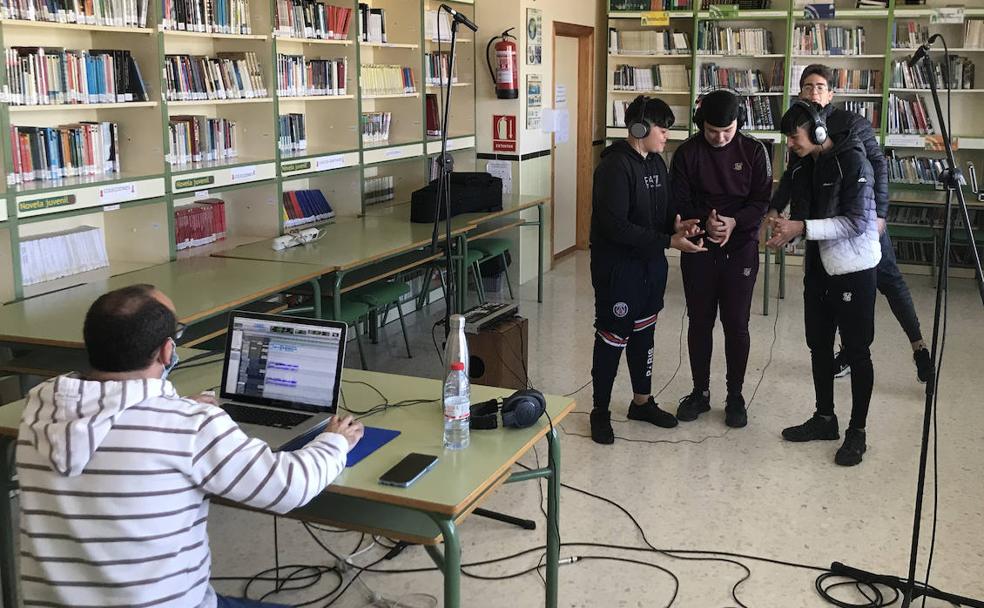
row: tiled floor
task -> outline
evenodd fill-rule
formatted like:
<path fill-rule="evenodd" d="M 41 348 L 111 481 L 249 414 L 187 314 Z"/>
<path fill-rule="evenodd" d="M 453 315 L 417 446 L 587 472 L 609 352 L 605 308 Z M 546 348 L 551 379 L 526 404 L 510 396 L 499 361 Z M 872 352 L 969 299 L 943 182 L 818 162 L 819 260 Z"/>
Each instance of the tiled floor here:
<path fill-rule="evenodd" d="M 808 354 L 804 343 L 799 269 L 791 268 L 789 297 L 778 305 L 779 315 L 761 317 L 761 290 L 752 317 L 753 342 L 745 395 L 750 401 L 750 427 L 728 433 L 723 423 L 723 356 L 714 354 L 713 412 L 670 432 L 635 422 L 616 422 L 616 434 L 627 439 L 675 441 L 659 444 L 622 441 L 605 448 L 577 435 L 588 432 L 587 416 L 575 413 L 563 425 L 563 481 L 617 501 L 636 516 L 651 542 L 659 548 L 730 551 L 824 566 L 836 560 L 879 572 L 904 574 L 907 564 L 923 404 L 923 387 L 916 382 L 908 344 L 884 300 L 879 298 L 875 350 L 876 387 L 868 425 L 869 450 L 861 467 L 845 470 L 832 463 L 836 442 L 796 446 L 779 440 L 780 428 L 806 419 L 813 409 Z M 952 280 L 949 331 L 939 409 L 940 513 L 932 583 L 948 591 L 984 598 L 984 417 L 982 392 L 984 316 L 971 281 Z M 592 297 L 586 252 L 563 259 L 546 278 L 545 304 L 535 303 L 535 281 L 521 286 L 521 313 L 530 319 L 530 365 L 533 384 L 547 393 L 570 393 L 588 382 L 592 347 Z M 647 566 L 587 559 L 561 568 L 561 605 L 567 607 L 666 607 L 675 591 L 670 575 Z M 270 517 L 215 506 L 209 526 L 216 575 L 249 575 L 273 564 L 273 523 Z M 687 561 L 660 555 L 570 546 L 562 556 L 612 555 L 650 562 L 672 571 L 680 582 L 674 606 L 681 608 L 736 607 L 730 591 L 746 575 L 738 565 Z M 672 267 L 664 313 L 657 327 L 654 391 L 666 386 L 657 400 L 670 407 L 690 389 L 685 340 L 681 349 L 683 299 L 678 270 Z M 741 559 L 752 576 L 738 587 L 737 595 L 745 606 L 785 608 L 826 606 L 813 589 L 816 573 Z M 562 497 L 563 542 L 592 542 L 641 546 L 639 534 L 621 512 L 602 502 L 565 490 Z M 382 371 L 439 376 L 441 370 L 429 333 L 441 305 L 412 319 L 414 359 L 406 359 L 397 324 L 388 327 L 380 345 L 370 348 L 370 367 Z M 461 526 L 466 563 L 506 555 L 543 543 L 543 531 L 529 532 L 473 517 Z M 515 608 L 542 605 L 543 584 L 533 573 L 510 581 L 464 580 L 464 606 Z M 414 593 L 442 594 L 437 573 L 405 575 L 366 574 L 362 579 L 373 590 L 410 608 L 435 605 Z M 330 564 L 331 560 L 297 523 L 280 522 L 281 563 Z M 542 521 L 535 484 L 517 484 L 499 489 L 488 506 Z M 928 335 L 934 294 L 927 277 L 909 278 Z M 508 562 L 469 570 L 485 576 L 517 572 L 537 564 L 539 552 Z M 424 551 L 418 546 L 380 567 L 395 569 L 431 566 Z M 352 608 L 371 605 L 368 589 L 357 582 L 334 606 Z M 320 538 L 338 553 L 351 553 L 360 535 L 323 533 Z M 622 420 L 630 389 L 624 364 L 616 385 L 615 417 Z M 301 603 L 329 591 L 336 582 L 327 579 L 318 589 L 278 596 L 281 601 Z M 849 381 L 840 379 L 836 390 L 844 412 L 849 404 Z M 577 393 L 579 411 L 590 409 L 589 387 Z M 385 552 L 376 548 L 354 560 L 363 565 Z M 220 592 L 237 593 L 239 583 L 216 583 Z M 349 365 L 358 365 L 353 348 Z"/>

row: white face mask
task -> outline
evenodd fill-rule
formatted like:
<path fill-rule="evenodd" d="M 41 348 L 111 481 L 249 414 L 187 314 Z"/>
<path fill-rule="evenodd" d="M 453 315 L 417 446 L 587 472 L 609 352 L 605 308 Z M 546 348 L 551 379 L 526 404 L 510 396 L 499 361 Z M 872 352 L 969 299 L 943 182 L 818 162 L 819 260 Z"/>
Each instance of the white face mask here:
<path fill-rule="evenodd" d="M 176 349 L 176 345 L 172 339 L 168 338 L 172 345 L 172 354 L 169 363 L 165 366 L 161 377 L 161 381 L 166 380 L 171 371 L 175 368 L 179 361 L 179 356 Z"/>

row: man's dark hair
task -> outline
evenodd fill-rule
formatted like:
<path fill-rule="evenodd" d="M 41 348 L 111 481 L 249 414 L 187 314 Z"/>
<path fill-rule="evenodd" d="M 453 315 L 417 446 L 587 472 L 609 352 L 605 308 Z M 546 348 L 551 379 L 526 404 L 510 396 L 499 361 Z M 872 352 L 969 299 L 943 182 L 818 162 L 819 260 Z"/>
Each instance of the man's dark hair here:
<path fill-rule="evenodd" d="M 84 323 L 83 333 L 90 366 L 95 370 L 106 372 L 126 372 L 144 369 L 150 365 L 155 353 L 176 330 L 176 316 L 170 309 L 154 297 L 155 287 L 147 284 L 137 284 L 106 293 L 98 298 L 89 308 Z"/>
<path fill-rule="evenodd" d="M 790 136 L 795 134 L 798 128 L 802 127 L 810 131 L 814 126 L 814 117 L 799 103 L 794 103 L 785 113 L 781 119 L 780 130 L 784 135 Z M 818 115 L 822 116 L 823 108 L 818 104 L 811 102 L 804 102 L 810 104 L 816 111 Z"/>
<path fill-rule="evenodd" d="M 739 107 L 741 103 L 739 97 L 729 90 L 719 89 L 704 95 L 701 101 L 699 110 L 703 123 L 708 123 L 714 127 L 723 128 L 730 126 L 739 116 Z M 704 125 L 694 125 L 699 129 Z"/>
<path fill-rule="evenodd" d="M 670 107 L 661 99 L 641 95 L 636 97 L 626 110 L 625 115 L 626 126 L 644 119 L 654 126 L 668 129 L 671 128 L 675 121 L 675 117 Z"/>
<path fill-rule="evenodd" d="M 799 84 L 801 90 L 807 78 L 812 75 L 818 75 L 823 78 L 826 82 L 828 89 L 832 88 L 833 78 L 834 78 L 833 71 L 830 67 L 822 64 L 810 64 L 805 68 L 800 77 Z"/>

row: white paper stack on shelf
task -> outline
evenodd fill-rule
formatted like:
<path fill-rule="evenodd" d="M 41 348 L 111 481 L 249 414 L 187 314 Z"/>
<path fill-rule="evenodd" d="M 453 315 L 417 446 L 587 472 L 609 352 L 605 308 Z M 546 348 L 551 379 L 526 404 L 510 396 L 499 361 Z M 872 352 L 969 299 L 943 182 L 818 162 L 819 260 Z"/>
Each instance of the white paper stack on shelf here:
<path fill-rule="evenodd" d="M 451 38 L 451 22 L 448 14 L 443 11 L 429 10 L 425 12 L 425 36 L 427 40 L 435 41 L 450 42 Z"/>
<path fill-rule="evenodd" d="M 41 235 L 26 237 L 20 241 L 20 250 L 23 284 L 32 285 L 109 266 L 102 228 L 82 226 L 69 230 Z"/>

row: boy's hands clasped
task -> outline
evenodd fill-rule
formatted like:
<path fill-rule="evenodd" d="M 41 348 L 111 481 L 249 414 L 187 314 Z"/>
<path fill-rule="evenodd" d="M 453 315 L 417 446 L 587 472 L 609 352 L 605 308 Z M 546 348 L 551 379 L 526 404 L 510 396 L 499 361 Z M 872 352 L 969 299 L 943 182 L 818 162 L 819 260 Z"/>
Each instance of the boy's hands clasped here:
<path fill-rule="evenodd" d="M 682 220 L 679 214 L 675 217 L 674 228 L 675 232 L 671 237 L 670 246 L 684 253 L 694 253 L 707 251 L 702 237 L 695 242 L 689 239 L 705 234 L 699 225 L 700 219 L 694 219 Z"/>

